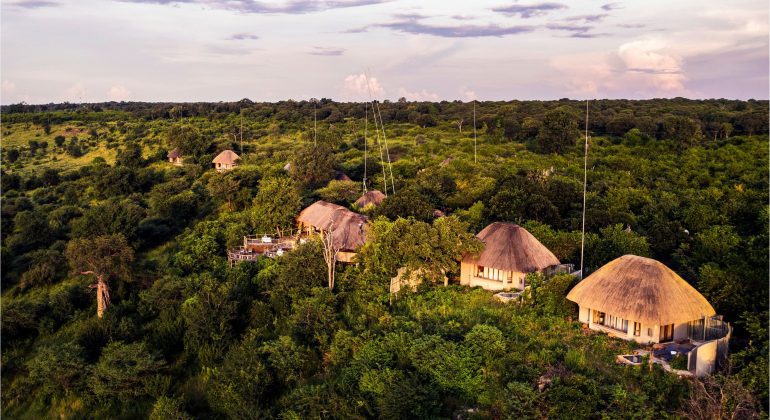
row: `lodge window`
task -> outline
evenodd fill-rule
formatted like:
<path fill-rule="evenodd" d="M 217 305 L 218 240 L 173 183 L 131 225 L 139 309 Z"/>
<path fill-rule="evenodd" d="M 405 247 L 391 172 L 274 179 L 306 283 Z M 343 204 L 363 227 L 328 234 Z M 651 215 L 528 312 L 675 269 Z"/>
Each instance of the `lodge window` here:
<path fill-rule="evenodd" d="M 641 323 L 637 322 L 634 322 L 634 336 L 640 336 L 641 334 Z"/>
<path fill-rule="evenodd" d="M 477 266 L 477 277 L 493 280 L 502 281 L 507 277 L 507 279 L 510 283 L 511 279 L 511 276 L 509 272 L 489 267 Z"/>
<path fill-rule="evenodd" d="M 605 317 L 605 313 L 603 312 L 594 310 L 593 313 L 593 322 L 597 324 L 604 324 Z"/>
<path fill-rule="evenodd" d="M 592 314 L 592 323 L 603 325 L 610 328 L 627 333 L 628 331 L 628 321 L 620 317 L 605 313 L 600 311 L 594 310 Z"/>
<path fill-rule="evenodd" d="M 659 341 L 661 342 L 672 341 L 673 339 L 674 324 L 668 324 L 670 325 L 665 325 L 660 327 L 660 336 Z"/>

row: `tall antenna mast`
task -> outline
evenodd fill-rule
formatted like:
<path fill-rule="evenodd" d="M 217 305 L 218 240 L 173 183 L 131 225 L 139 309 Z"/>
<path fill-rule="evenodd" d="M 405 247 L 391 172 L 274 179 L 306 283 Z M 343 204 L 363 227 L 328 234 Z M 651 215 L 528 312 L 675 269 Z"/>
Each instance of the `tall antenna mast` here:
<path fill-rule="evenodd" d="M 388 193 L 387 184 L 387 176 L 384 161 L 383 150 L 383 146 L 380 140 L 380 131 L 378 127 L 377 116 L 374 106 L 374 101 L 372 98 L 372 91 L 367 72 L 364 72 L 365 80 L 367 85 L 369 97 L 371 104 L 374 119 L 376 135 L 376 141 L 379 147 L 380 151 L 380 160 L 383 173 L 383 185 L 384 187 L 383 192 L 387 198 Z M 384 135 L 384 129 L 383 132 Z"/>
<path fill-rule="evenodd" d="M 585 129 L 584 163 L 584 174 L 583 197 L 582 220 L 581 249 L 580 274 L 581 279 L 584 278 L 584 256 L 585 234 L 585 225 L 586 203 L 587 168 L 588 139 L 588 100 L 586 100 Z"/>
<path fill-rule="evenodd" d="M 317 146 L 317 124 L 316 120 L 317 108 L 316 110 L 317 101 L 314 97 L 313 99 L 314 109 L 314 146 Z"/>
<path fill-rule="evenodd" d="M 240 115 L 240 134 L 239 132 L 240 138 L 240 151 L 242 155 L 243 153 L 243 120 L 242 107 L 239 111 Z"/>
<path fill-rule="evenodd" d="M 387 157 L 388 166 L 390 174 L 391 182 L 391 188 L 394 194 L 395 194 L 394 178 L 393 177 L 392 166 L 389 154 L 386 135 L 384 128 L 384 125 L 379 105 L 379 101 L 374 105 L 376 105 L 377 114 L 378 114 L 380 122 L 380 129 L 382 130 L 383 140 L 385 148 L 385 152 Z"/>
<path fill-rule="evenodd" d="M 476 124 L 476 101 L 474 98 L 473 105 L 473 122 L 474 144 L 474 163 L 477 163 L 477 145 Z"/>
<path fill-rule="evenodd" d="M 368 143 L 367 135 L 368 133 L 368 107 L 369 103 L 365 101 L 365 115 L 364 146 L 365 150 L 364 151 L 364 169 L 363 184 L 363 188 L 364 194 L 367 193 L 367 165 Z"/>

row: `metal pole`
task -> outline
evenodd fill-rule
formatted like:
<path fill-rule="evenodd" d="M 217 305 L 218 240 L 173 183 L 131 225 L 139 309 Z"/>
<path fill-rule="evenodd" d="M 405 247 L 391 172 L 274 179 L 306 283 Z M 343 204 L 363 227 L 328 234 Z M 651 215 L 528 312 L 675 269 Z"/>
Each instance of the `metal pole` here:
<path fill-rule="evenodd" d="M 588 139 L 588 100 L 586 100 L 585 132 L 584 161 L 584 174 L 583 197 L 582 222 L 581 249 L 580 271 L 581 275 L 581 279 L 584 278 L 584 256 L 585 234 L 585 225 L 586 203 L 587 168 Z"/>
<path fill-rule="evenodd" d="M 477 145 L 476 124 L 476 101 L 474 98 L 473 107 L 473 118 L 474 140 L 474 163 L 477 163 Z"/>
<path fill-rule="evenodd" d="M 317 146 L 317 132 L 316 113 L 316 106 L 317 102 L 314 100 L 313 99 L 314 107 L 314 146 Z"/>

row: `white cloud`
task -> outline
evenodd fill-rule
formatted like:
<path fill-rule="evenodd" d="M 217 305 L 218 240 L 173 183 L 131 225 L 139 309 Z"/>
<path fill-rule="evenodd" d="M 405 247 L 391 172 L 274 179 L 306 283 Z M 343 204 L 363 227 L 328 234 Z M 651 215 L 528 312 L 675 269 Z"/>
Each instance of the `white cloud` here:
<path fill-rule="evenodd" d="M 66 89 L 64 92 L 63 100 L 77 103 L 82 102 L 86 102 L 88 95 L 88 91 L 82 83 L 78 82 Z"/>
<path fill-rule="evenodd" d="M 628 42 L 620 46 L 618 50 L 618 55 L 625 65 L 627 72 L 638 73 L 642 80 L 654 85 L 659 92 L 666 93 L 684 92 L 685 88 L 683 83 L 686 78 L 682 72 L 681 59 L 672 53 L 667 51 L 663 42 L 651 39 Z"/>
<path fill-rule="evenodd" d="M 107 93 L 109 100 L 114 101 L 123 101 L 127 100 L 131 97 L 132 93 L 129 89 L 122 85 L 116 85 L 111 87 Z"/>
<path fill-rule="evenodd" d="M 687 78 L 682 68 L 682 59 L 668 48 L 663 41 L 652 39 L 640 39 L 623 43 L 614 51 L 606 53 L 589 53 L 557 55 L 550 60 L 550 65 L 560 73 L 557 83 L 567 89 L 567 93 L 584 97 L 655 97 L 660 96 L 669 97 L 689 94 L 685 84 Z"/>
<path fill-rule="evenodd" d="M 469 89 L 465 86 L 462 86 L 459 90 L 460 96 L 461 94 L 461 99 L 465 100 L 466 101 L 473 101 L 477 99 L 477 95 L 476 95 L 475 91 Z"/>
<path fill-rule="evenodd" d="M 376 77 L 368 77 L 365 73 L 348 75 L 344 80 L 344 85 L 341 94 L 341 100 L 358 101 L 372 99 L 382 99 L 385 95 L 386 91 L 381 85 Z"/>
<path fill-rule="evenodd" d="M 14 92 L 16 88 L 16 84 L 14 82 L 7 80 L 3 80 L 2 83 L 0 92 L 4 94 L 9 94 Z"/>
<path fill-rule="evenodd" d="M 440 97 L 437 93 L 429 92 L 424 89 L 418 92 L 411 92 L 403 88 L 399 88 L 397 97 L 403 97 L 409 101 L 441 101 Z"/>

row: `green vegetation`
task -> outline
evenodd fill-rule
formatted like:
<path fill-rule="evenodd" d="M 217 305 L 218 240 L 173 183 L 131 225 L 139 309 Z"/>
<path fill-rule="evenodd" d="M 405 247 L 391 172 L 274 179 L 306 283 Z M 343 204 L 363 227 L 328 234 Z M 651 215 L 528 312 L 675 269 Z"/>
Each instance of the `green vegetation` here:
<path fill-rule="evenodd" d="M 499 304 L 488 291 L 457 286 L 458 256 L 479 249 L 472 235 L 492 221 L 520 222 L 563 262 L 579 264 L 583 169 L 582 122 L 585 103 L 566 100 L 550 102 L 486 102 L 477 104 L 478 162 L 474 163 L 473 129 L 457 122 L 470 119 L 472 103 L 381 103 L 392 168 L 370 130 L 364 156 L 364 105 L 322 100 L 318 103 L 317 145 L 312 132 L 314 106 L 311 102 L 184 104 L 11 105 L 2 108 L 2 413 L 9 418 L 451 418 L 662 418 L 713 415 L 741 418 L 768 416 L 768 101 L 689 100 L 599 101 L 590 104 L 585 266 L 588 273 L 622 254 L 646 255 L 661 260 L 697 288 L 735 328 L 729 369 L 705 379 L 681 379 L 658 368 L 618 366 L 614 356 L 634 350 L 635 345 L 581 329 L 574 305 L 564 299 L 575 278 L 530 276 L 522 304 Z M 242 235 L 289 230 L 298 211 L 319 198 L 348 206 L 367 188 L 383 190 L 386 174 L 388 198 L 371 212 L 370 241 L 360 250 L 358 264 L 336 264 L 335 286 L 330 291 L 321 241 L 310 241 L 280 258 L 228 266 L 226 250 L 242 243 Z M 390 280 L 401 266 L 426 278 L 416 291 L 389 295 Z M 226 148 L 242 156 L 237 169 L 219 175 L 211 169 L 210 159 Z M 182 168 L 166 162 L 166 152 L 176 146 L 186 154 Z M 435 209 L 449 216 L 437 219 Z"/>

